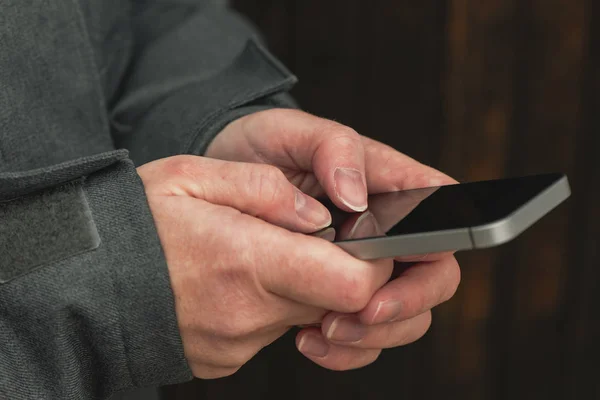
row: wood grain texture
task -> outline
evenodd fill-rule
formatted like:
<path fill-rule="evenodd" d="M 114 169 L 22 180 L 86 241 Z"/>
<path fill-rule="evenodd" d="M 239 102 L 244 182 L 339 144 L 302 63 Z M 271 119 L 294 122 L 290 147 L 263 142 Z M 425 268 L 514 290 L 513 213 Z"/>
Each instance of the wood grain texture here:
<path fill-rule="evenodd" d="M 354 0 L 237 0 L 232 3 L 261 29 L 273 52 L 301 79 L 293 93 L 305 110 L 339 121 L 465 181 L 556 171 L 568 173 L 573 189 L 572 198 L 510 244 L 495 249 L 458 254 L 464 281 L 455 297 L 435 310 L 432 329 L 422 340 L 410 346 L 386 351 L 372 367 L 340 374 L 318 368 L 295 351 L 292 332 L 265 349 L 235 376 L 215 381 L 194 382 L 165 389 L 165 399 L 228 399 L 253 397 L 265 399 L 389 399 L 393 398 L 530 399 L 599 398 L 600 318 L 600 271 L 598 259 L 600 232 L 600 121 L 597 116 L 600 105 L 600 5 L 592 0 L 452 0 L 440 1 L 376 0 L 369 2 Z"/>
<path fill-rule="evenodd" d="M 573 186 L 577 192 L 571 216 L 568 271 L 563 274 L 566 284 L 561 316 L 565 333 L 560 348 L 563 355 L 562 371 L 566 378 L 561 394 L 565 398 L 600 398 L 600 385 L 597 377 L 600 370 L 596 361 L 600 356 L 600 347 L 597 343 L 600 336 L 600 320 L 597 316 L 600 305 L 600 272 L 599 266 L 600 232 L 600 165 L 597 152 L 600 148 L 600 122 L 597 117 L 600 106 L 600 59 L 598 53 L 600 42 L 600 8 L 598 2 L 587 2 L 586 15 L 588 29 L 585 36 L 585 62 L 582 74 L 581 95 L 581 118 L 575 152 L 576 166 L 572 181 Z"/>
<path fill-rule="evenodd" d="M 554 398 L 565 384 L 561 361 L 561 344 L 565 326 L 560 318 L 564 299 L 563 282 L 569 267 L 568 249 L 570 216 L 579 196 L 576 191 L 572 199 L 549 217 L 544 219 L 507 248 L 494 277 L 497 296 L 494 312 L 490 319 L 494 329 L 491 333 L 489 344 L 495 350 L 489 370 L 495 378 L 493 388 L 497 398 L 521 396 Z M 515 78 L 514 118 L 512 128 L 513 139 L 509 153 L 509 175 L 520 175 L 548 171 L 563 171 L 573 178 L 575 167 L 574 151 L 581 121 L 580 106 L 581 75 L 584 63 L 584 35 L 587 24 L 584 1 L 563 2 L 559 1 L 528 1 L 519 3 L 519 17 L 518 28 L 520 39 L 517 49 L 517 72 Z"/>

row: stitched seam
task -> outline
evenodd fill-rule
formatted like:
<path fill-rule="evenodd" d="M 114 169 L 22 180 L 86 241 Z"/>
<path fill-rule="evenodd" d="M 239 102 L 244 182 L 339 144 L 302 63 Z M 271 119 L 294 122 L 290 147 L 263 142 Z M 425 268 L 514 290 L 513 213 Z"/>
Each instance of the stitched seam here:
<path fill-rule="evenodd" d="M 81 165 L 87 163 L 92 163 L 109 159 L 115 156 L 115 160 L 105 166 L 108 166 L 128 158 L 129 150 L 121 149 L 119 150 L 113 150 L 82 159 L 72 160 L 53 166 L 52 172 L 56 172 L 75 166 Z M 31 176 L 33 176 L 48 172 L 48 168 L 42 167 L 31 170 L 16 172 L 12 172 L 0 173 L 0 179 L 19 179 Z"/>

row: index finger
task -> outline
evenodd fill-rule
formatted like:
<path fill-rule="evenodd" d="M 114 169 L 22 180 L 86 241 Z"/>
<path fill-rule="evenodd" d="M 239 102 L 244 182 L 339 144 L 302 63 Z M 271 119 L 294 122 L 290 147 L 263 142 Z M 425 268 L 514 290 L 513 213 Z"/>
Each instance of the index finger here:
<path fill-rule="evenodd" d="M 361 136 L 365 153 L 365 162 L 366 178 L 368 186 L 368 192 L 372 194 L 438 186 L 458 183 L 457 181 L 445 174 L 433 168 L 423 164 L 387 145 L 367 137 Z"/>
<path fill-rule="evenodd" d="M 460 269 L 456 260 L 452 255 L 435 261 L 418 263 L 403 271 L 399 277 L 389 282 L 374 295 L 368 305 L 358 315 L 361 321 L 366 324 L 376 324 L 412 318 L 451 298 L 454 294 L 460 282 Z"/>
<path fill-rule="evenodd" d="M 255 247 L 248 256 L 252 257 L 257 270 L 257 276 L 262 286 L 269 292 L 304 304 L 345 313 L 352 313 L 360 311 L 367 305 L 371 298 L 390 278 L 394 265 L 388 260 L 363 261 L 353 257 L 334 244 L 319 238 L 291 232 L 268 225 L 273 230 L 269 240 L 259 247 Z"/>

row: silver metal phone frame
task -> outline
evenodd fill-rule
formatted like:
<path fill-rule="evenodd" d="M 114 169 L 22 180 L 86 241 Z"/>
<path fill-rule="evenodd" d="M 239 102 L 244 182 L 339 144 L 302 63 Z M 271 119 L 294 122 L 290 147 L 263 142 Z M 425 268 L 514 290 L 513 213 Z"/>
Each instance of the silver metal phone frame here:
<path fill-rule="evenodd" d="M 512 240 L 569 197 L 571 192 L 567 177 L 563 176 L 518 209 L 506 217 L 497 221 L 480 226 L 465 228 L 424 233 L 362 239 L 336 242 L 338 246 L 357 258 L 365 260 L 432 253 L 448 251 L 455 251 L 486 248 L 497 246 Z"/>

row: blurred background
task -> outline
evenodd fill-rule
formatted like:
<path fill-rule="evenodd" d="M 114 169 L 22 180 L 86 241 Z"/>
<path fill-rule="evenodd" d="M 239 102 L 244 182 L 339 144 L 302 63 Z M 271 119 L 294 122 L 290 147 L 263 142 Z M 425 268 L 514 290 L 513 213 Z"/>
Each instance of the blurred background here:
<path fill-rule="evenodd" d="M 442 170 L 463 182 L 554 171 L 566 172 L 570 179 L 574 196 L 513 242 L 496 249 L 458 254 L 464 279 L 454 299 L 435 309 L 432 328 L 424 338 L 411 346 L 385 351 L 375 364 L 360 370 L 342 373 L 327 371 L 311 363 L 294 349 L 294 331 L 266 349 L 234 376 L 214 381 L 197 381 L 163 389 L 167 399 L 229 399 L 250 398 L 273 399 L 600 399 L 600 274 L 598 252 L 600 233 L 600 5 L 596 0 L 328 0 L 236 0 L 232 5 L 251 19 L 263 32 L 271 49 L 301 80 L 292 93 L 306 111 L 350 125 L 362 134 L 376 138 L 425 163 Z"/>

